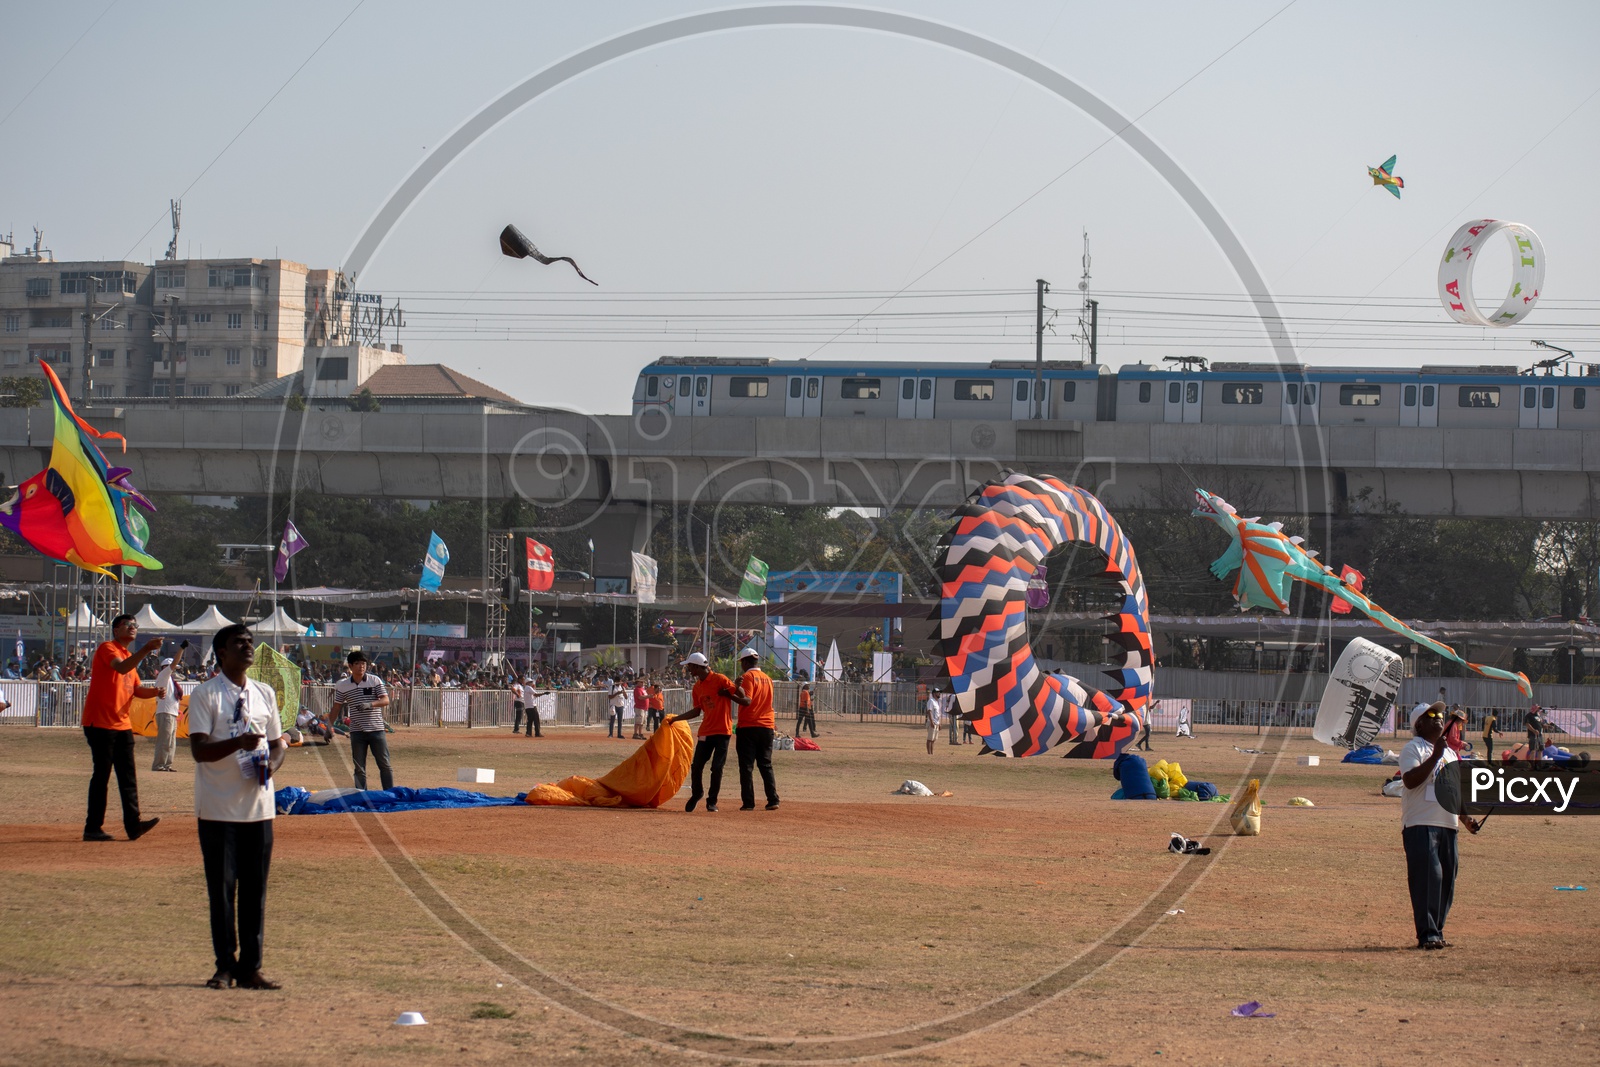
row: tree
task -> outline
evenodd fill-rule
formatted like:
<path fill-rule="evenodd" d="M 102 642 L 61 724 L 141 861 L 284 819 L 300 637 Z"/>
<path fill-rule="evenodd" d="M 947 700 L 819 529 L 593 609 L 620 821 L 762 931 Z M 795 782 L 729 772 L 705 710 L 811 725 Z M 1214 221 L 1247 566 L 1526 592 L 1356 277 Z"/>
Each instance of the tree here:
<path fill-rule="evenodd" d="M 13 408 L 30 408 L 38 405 L 46 397 L 46 385 L 41 377 L 0 377 L 0 407 Z"/>
<path fill-rule="evenodd" d="M 380 411 L 381 406 L 376 398 L 369 388 L 363 388 L 359 393 L 349 399 L 349 409 L 354 412 L 373 413 Z"/>

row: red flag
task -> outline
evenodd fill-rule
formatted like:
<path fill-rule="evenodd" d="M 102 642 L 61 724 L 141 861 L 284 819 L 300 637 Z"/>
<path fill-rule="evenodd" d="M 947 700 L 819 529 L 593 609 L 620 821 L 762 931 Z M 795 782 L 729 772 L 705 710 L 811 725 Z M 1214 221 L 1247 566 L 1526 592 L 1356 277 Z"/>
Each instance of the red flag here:
<path fill-rule="evenodd" d="M 1341 570 L 1340 577 L 1350 588 L 1361 592 L 1364 582 L 1364 575 L 1349 565 L 1344 565 Z M 1352 609 L 1351 604 L 1340 598 L 1335 598 L 1331 605 L 1331 612 L 1339 614 L 1348 614 Z"/>
<path fill-rule="evenodd" d="M 549 547 L 530 538 L 525 538 L 527 561 L 527 569 L 526 573 L 527 587 L 530 592 L 547 591 L 552 588 L 554 579 L 553 555 Z"/>

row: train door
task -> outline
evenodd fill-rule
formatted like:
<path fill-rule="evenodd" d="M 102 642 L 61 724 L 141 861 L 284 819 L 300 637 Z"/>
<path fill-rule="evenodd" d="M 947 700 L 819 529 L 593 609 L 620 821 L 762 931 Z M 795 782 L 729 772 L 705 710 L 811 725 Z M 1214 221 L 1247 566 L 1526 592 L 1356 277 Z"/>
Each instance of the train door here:
<path fill-rule="evenodd" d="M 711 376 L 703 374 L 693 375 L 693 389 L 688 413 L 697 416 L 710 415 L 711 384 Z M 680 392 L 684 380 L 680 378 Z"/>
<path fill-rule="evenodd" d="M 906 377 L 900 379 L 900 389 L 898 407 L 898 417 L 905 419 L 929 419 L 933 417 L 934 378 L 922 378 Z"/>
<path fill-rule="evenodd" d="M 785 408 L 786 417 L 815 417 L 821 415 L 821 378 L 814 375 L 791 375 L 788 379 Z"/>
<path fill-rule="evenodd" d="M 1540 387 L 1536 385 L 1525 385 L 1520 388 L 1521 396 L 1519 407 L 1519 428 L 1537 428 L 1539 424 L 1539 399 Z"/>
<path fill-rule="evenodd" d="M 1421 386 L 1417 383 L 1404 383 L 1401 388 L 1401 399 L 1399 425 L 1403 427 L 1415 427 L 1419 426 L 1420 407 L 1419 403 Z"/>
<path fill-rule="evenodd" d="M 1314 382 L 1302 382 L 1300 390 L 1301 412 L 1299 417 L 1301 425 L 1316 425 L 1320 422 L 1318 402 L 1319 385 Z"/>
<path fill-rule="evenodd" d="M 1012 388 L 1012 421 L 1028 420 L 1034 418 L 1034 403 L 1036 383 L 1031 379 L 1016 379 Z M 1040 401 L 1040 417 L 1046 419 L 1051 418 L 1050 403 L 1050 383 L 1045 381 L 1037 384 Z"/>
<path fill-rule="evenodd" d="M 1202 382 L 1198 380 L 1175 381 L 1168 381 L 1164 416 L 1167 423 L 1201 423 Z"/>
<path fill-rule="evenodd" d="M 677 385 L 673 408 L 674 416 L 688 416 L 693 414 L 693 375 L 679 375 L 677 379 Z"/>
<path fill-rule="evenodd" d="M 1559 399 L 1559 388 L 1554 385 L 1539 385 L 1539 402 L 1537 423 L 1540 428 L 1558 429 Z"/>
<path fill-rule="evenodd" d="M 1438 426 L 1438 390 L 1436 385 L 1424 383 L 1420 389 L 1418 420 L 1418 426 L 1431 428 Z"/>
<path fill-rule="evenodd" d="M 1282 396 L 1281 421 L 1282 425 L 1297 425 L 1301 420 L 1301 395 L 1302 383 L 1295 381 L 1283 381 Z"/>

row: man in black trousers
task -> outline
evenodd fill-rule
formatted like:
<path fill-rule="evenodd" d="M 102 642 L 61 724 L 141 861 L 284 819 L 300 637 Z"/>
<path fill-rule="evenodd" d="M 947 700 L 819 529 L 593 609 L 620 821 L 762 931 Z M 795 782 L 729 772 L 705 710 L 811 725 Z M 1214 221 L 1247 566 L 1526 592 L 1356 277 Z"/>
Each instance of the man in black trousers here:
<path fill-rule="evenodd" d="M 206 987 L 270 990 L 281 987 L 260 973 L 264 941 L 265 898 L 273 844 L 274 795 L 272 772 L 282 763 L 287 747 L 282 739 L 276 697 L 270 687 L 245 675 L 254 658 L 254 640 L 248 628 L 237 624 L 220 629 L 212 641 L 219 673 L 193 690 L 189 706 L 190 748 L 196 762 L 195 807 L 210 907 L 210 928 L 217 969 Z M 235 898 L 238 933 L 235 937 Z"/>

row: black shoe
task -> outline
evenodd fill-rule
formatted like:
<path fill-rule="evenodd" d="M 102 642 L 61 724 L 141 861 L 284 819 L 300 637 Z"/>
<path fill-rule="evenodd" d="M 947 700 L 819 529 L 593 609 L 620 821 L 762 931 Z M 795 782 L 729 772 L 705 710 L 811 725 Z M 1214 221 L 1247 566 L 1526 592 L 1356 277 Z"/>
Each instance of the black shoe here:
<path fill-rule="evenodd" d="M 266 978 L 258 969 L 245 977 L 235 977 L 235 985 L 241 989 L 264 990 L 280 990 L 282 985 Z"/>
<path fill-rule="evenodd" d="M 707 803 L 705 810 L 708 812 L 716 812 L 720 809 L 714 804 L 711 804 Z"/>
<path fill-rule="evenodd" d="M 235 981 L 231 973 L 225 969 L 219 969 L 214 974 L 204 985 L 209 989 L 227 989 L 233 987 Z"/>
<path fill-rule="evenodd" d="M 744 811 L 752 811 L 755 807 L 753 803 L 751 804 L 744 804 L 737 810 Z"/>
<path fill-rule="evenodd" d="M 86 831 L 82 834 L 84 842 L 96 842 L 111 841 L 115 839 L 108 833 L 102 830 Z"/>
<path fill-rule="evenodd" d="M 686 804 L 685 811 L 692 812 L 699 802 L 701 798 L 701 794 L 695 794 L 690 797 Z M 716 810 L 714 806 L 708 806 L 708 810 Z"/>
<path fill-rule="evenodd" d="M 779 801 L 773 800 L 765 805 L 765 810 L 771 811 L 779 809 Z"/>
<path fill-rule="evenodd" d="M 158 824 L 160 820 L 158 816 L 149 819 L 140 821 L 128 835 L 130 841 L 137 840 L 146 834 Z"/>

